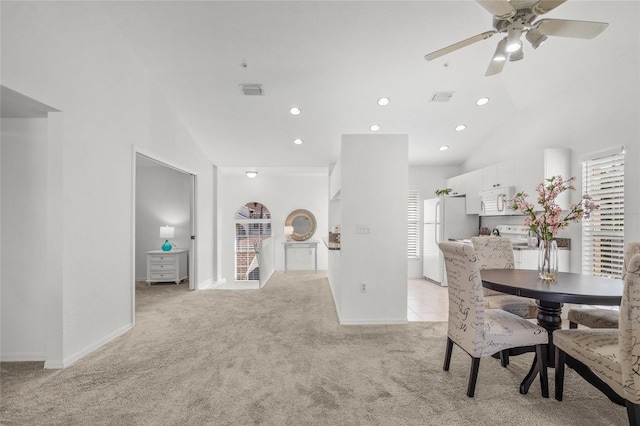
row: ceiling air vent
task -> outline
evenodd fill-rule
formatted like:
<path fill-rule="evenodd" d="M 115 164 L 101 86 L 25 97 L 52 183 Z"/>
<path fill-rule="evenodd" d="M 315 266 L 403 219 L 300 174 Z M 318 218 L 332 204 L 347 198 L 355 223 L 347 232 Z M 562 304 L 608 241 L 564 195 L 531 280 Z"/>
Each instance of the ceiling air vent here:
<path fill-rule="evenodd" d="M 434 92 L 430 100 L 430 102 L 446 102 L 450 101 L 452 97 L 454 92 Z"/>
<path fill-rule="evenodd" d="M 241 84 L 240 86 L 243 94 L 246 96 L 263 96 L 264 94 L 263 89 L 261 84 Z"/>

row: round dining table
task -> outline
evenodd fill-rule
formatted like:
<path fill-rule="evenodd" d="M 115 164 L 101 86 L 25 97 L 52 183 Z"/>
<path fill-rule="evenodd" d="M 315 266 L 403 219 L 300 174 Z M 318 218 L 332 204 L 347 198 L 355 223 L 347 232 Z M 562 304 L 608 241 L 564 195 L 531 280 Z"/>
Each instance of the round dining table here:
<path fill-rule="evenodd" d="M 549 337 L 547 356 L 548 366 L 553 367 L 555 350 L 553 343 L 553 331 L 561 328 L 562 322 L 561 316 L 563 303 L 595 305 L 620 305 L 624 285 L 623 280 L 596 276 L 560 272 L 554 281 L 541 280 L 537 270 L 509 269 L 488 269 L 480 271 L 482 282 L 484 287 L 504 293 L 529 298 L 536 299 L 538 308 L 537 323 L 548 331 Z M 534 359 L 534 365 L 520 387 L 520 392 L 526 394 L 537 373 Z"/>

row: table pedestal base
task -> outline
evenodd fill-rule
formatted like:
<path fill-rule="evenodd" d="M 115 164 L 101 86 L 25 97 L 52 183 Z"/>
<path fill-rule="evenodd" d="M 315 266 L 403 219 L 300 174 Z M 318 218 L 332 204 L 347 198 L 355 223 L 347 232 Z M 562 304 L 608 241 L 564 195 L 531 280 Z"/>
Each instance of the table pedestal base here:
<path fill-rule="evenodd" d="M 553 343 L 553 331 L 561 329 L 562 319 L 561 320 L 562 303 L 538 301 L 537 307 L 538 311 L 537 318 L 538 325 L 546 329 L 548 333 L 548 337 L 549 341 L 546 350 L 546 355 L 547 367 L 555 368 L 555 347 Z M 539 354 L 536 353 L 531 369 L 520 385 L 520 394 L 526 394 L 533 381 L 539 372 L 537 367 Z"/>
<path fill-rule="evenodd" d="M 553 331 L 561 329 L 562 321 L 561 317 L 562 303 L 552 302 L 538 301 L 537 307 L 538 311 L 537 318 L 538 325 L 546 329 L 548 333 L 549 342 L 547 346 L 547 358 L 549 367 L 554 367 L 555 353 L 555 347 L 553 344 Z"/>

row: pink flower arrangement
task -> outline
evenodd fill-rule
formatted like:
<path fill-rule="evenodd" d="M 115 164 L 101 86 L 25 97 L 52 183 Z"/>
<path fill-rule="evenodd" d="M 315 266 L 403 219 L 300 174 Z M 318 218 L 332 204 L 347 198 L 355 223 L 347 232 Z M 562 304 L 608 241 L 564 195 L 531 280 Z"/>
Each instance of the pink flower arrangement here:
<path fill-rule="evenodd" d="M 524 221 L 524 225 L 537 234 L 539 240 L 551 241 L 561 229 L 566 228 L 570 223 L 589 218 L 591 212 L 600 208 L 587 193 L 583 195 L 580 203 L 572 205 L 567 213 L 563 214 L 561 207 L 557 204 L 556 199 L 560 194 L 567 190 L 576 190 L 572 183 L 576 179 L 574 175 L 566 181 L 560 176 L 554 176 L 540 183 L 536 188 L 538 195 L 537 201 L 540 207 L 536 213 L 536 206 L 526 200 L 527 194 L 523 192 L 517 193 L 512 200 L 514 210 L 519 210 L 527 216 Z"/>

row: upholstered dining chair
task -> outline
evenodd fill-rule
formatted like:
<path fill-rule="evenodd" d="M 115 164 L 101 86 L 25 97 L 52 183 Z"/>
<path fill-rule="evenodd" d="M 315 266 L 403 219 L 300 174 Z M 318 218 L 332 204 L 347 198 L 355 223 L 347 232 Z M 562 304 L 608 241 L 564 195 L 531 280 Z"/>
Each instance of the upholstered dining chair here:
<path fill-rule="evenodd" d="M 513 246 L 510 239 L 493 236 L 485 237 L 472 237 L 471 241 L 477 256 L 480 270 L 489 269 L 514 269 L 514 263 Z M 483 288 L 485 307 L 489 309 L 502 309 L 524 318 L 531 319 L 537 317 L 537 308 L 536 301 L 532 299 L 501 293 L 487 288 Z"/>
<path fill-rule="evenodd" d="M 618 328 L 619 324 L 619 314 L 618 310 L 605 309 L 599 308 L 573 308 L 568 311 L 567 316 L 569 323 L 570 329 L 576 329 L 578 324 L 586 326 L 590 328 Z M 627 265 L 630 261 L 633 255 L 640 253 L 640 242 L 632 242 L 627 245 L 625 250 L 623 263 L 622 278 L 626 277 Z"/>
<path fill-rule="evenodd" d="M 627 272 L 624 279 L 624 287 L 619 316 L 619 329 L 582 329 L 556 330 L 553 334 L 553 340 L 556 348 L 555 361 L 555 398 L 561 402 L 563 398 L 564 372 L 565 363 L 607 395 L 613 402 L 626 406 L 630 425 L 640 425 L 640 346 L 638 342 L 640 338 L 640 254 L 635 254 L 627 263 Z"/>
<path fill-rule="evenodd" d="M 500 309 L 485 309 L 483 290 L 480 274 L 479 263 L 472 245 L 454 242 L 441 242 L 439 246 L 444 255 L 448 284 L 449 305 L 447 341 L 443 370 L 449 370 L 454 343 L 472 357 L 471 370 L 466 395 L 473 398 L 481 359 L 512 348 L 536 346 L 536 362 L 535 367 L 540 374 L 541 389 L 543 397 L 548 397 L 548 385 L 546 367 L 546 346 L 548 342 L 548 334 L 545 329 L 516 315 Z"/>

